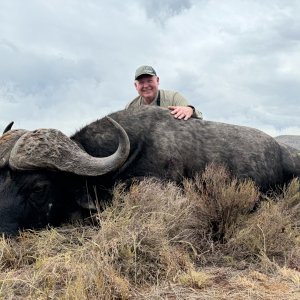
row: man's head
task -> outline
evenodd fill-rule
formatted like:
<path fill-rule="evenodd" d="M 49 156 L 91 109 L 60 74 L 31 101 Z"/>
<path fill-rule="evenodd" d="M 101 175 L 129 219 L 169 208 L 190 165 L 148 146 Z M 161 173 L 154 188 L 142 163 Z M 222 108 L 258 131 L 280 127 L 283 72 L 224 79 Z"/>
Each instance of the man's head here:
<path fill-rule="evenodd" d="M 155 70 L 150 66 L 143 65 L 138 68 L 135 73 L 135 87 L 139 95 L 142 96 L 146 103 L 147 104 L 151 103 L 155 98 L 157 94 L 158 90 L 159 82 L 159 78 L 157 75 Z"/>

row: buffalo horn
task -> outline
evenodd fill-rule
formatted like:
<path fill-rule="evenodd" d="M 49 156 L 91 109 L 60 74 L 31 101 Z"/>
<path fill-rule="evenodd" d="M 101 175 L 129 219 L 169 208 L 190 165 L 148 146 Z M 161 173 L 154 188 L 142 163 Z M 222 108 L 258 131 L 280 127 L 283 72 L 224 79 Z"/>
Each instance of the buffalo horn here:
<path fill-rule="evenodd" d="M 115 153 L 107 157 L 100 158 L 91 156 L 83 150 L 73 141 L 61 132 L 54 129 L 40 129 L 24 134 L 17 142 L 12 150 L 9 163 L 12 167 L 20 170 L 45 169 L 63 171 L 85 176 L 96 176 L 105 174 L 118 168 L 125 162 L 129 154 L 130 148 L 129 139 L 124 129 L 115 121 L 109 117 L 106 118 L 117 128 L 119 135 L 119 146 Z"/>
<path fill-rule="evenodd" d="M 3 134 L 4 134 L 9 131 L 10 131 L 14 123 L 14 121 L 13 121 L 9 123 L 5 128 L 3 132 Z"/>
<path fill-rule="evenodd" d="M 10 130 L 8 131 L 0 137 L 0 168 L 1 168 L 8 164 L 9 158 L 12 150 L 18 139 L 28 131 L 21 129 L 17 129 L 19 130 Z"/>

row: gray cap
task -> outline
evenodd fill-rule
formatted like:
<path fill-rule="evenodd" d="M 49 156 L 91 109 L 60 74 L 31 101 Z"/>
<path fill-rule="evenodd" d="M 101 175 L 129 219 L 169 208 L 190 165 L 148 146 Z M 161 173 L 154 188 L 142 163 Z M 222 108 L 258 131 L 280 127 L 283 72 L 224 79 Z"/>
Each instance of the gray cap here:
<path fill-rule="evenodd" d="M 135 79 L 136 79 L 141 76 L 144 75 L 156 76 L 157 75 L 156 72 L 153 67 L 145 65 L 144 65 L 142 66 L 141 66 L 136 70 L 135 75 Z"/>

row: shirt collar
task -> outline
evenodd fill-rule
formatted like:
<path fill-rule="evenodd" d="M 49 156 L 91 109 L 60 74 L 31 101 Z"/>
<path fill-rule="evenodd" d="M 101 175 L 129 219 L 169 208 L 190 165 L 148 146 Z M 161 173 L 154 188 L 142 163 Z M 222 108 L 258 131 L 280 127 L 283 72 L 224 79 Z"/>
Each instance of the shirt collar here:
<path fill-rule="evenodd" d="M 156 95 L 153 101 L 149 104 L 147 105 L 157 105 L 157 101 L 158 95 L 159 90 L 158 90 Z M 140 97 L 140 104 L 146 105 L 144 101 L 144 99 L 141 95 Z"/>

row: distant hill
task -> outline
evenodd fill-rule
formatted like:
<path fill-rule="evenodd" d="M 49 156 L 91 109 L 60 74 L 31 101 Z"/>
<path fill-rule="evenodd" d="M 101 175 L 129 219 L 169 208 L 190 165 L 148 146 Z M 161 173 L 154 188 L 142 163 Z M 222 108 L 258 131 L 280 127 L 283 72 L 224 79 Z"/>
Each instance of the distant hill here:
<path fill-rule="evenodd" d="M 278 141 L 278 142 L 283 143 L 300 150 L 300 135 L 281 135 L 274 138 Z"/>

